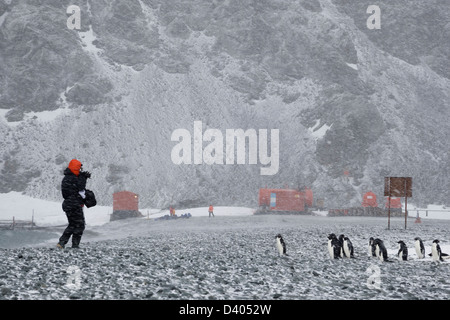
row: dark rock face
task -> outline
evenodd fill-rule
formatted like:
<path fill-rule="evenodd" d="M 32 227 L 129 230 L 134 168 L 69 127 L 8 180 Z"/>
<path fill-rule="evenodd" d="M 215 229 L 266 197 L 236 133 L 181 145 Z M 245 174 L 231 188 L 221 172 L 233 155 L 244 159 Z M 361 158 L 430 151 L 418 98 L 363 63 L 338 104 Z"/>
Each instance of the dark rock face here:
<path fill-rule="evenodd" d="M 423 63 L 427 64 L 433 71 L 450 80 L 450 70 L 443 66 L 450 60 L 450 45 L 448 41 L 442 41 L 450 36 L 450 28 L 448 24 L 448 11 L 450 7 L 448 3 L 436 0 L 425 3 L 418 1 L 410 1 L 404 0 L 393 3 L 386 0 L 376 2 L 382 11 L 382 26 L 379 32 L 372 32 L 365 26 L 368 15 L 361 15 L 372 2 L 368 0 L 352 3 L 342 0 L 332 0 L 338 9 L 352 18 L 359 29 L 363 33 L 382 50 L 411 64 L 416 65 Z"/>
<path fill-rule="evenodd" d="M 33 111 L 37 112 L 54 110 L 60 107 L 59 95 L 69 87 L 90 87 L 93 78 L 97 77 L 91 57 L 83 52 L 77 33 L 72 32 L 66 26 L 66 7 L 60 1 L 49 1 L 45 2 L 38 1 L 34 2 L 13 2 L 5 7 L 5 15 L 0 36 L 2 86 L 2 93 L 0 97 L 0 109 L 9 109 L 5 117 L 9 121 L 19 121 L 23 119 L 25 113 Z M 77 94 L 73 92 L 70 96 L 72 102 L 86 104 L 97 104 L 105 100 L 102 96 L 112 89 L 108 80 L 102 79 L 106 83 L 98 90 L 86 90 Z"/>
<path fill-rule="evenodd" d="M 327 198 L 328 205 L 341 204 L 355 205 L 369 188 L 381 196 L 384 176 L 412 176 L 414 180 L 414 200 L 417 204 L 444 203 L 448 200 L 449 181 L 445 178 L 449 171 L 449 81 L 448 3 L 436 0 L 426 4 L 421 1 L 381 1 L 381 30 L 369 30 L 366 25 L 368 1 L 253 1 L 159 0 L 75 1 L 81 12 L 81 30 L 70 30 L 66 24 L 68 3 L 57 1 L 23 1 L 0 1 L 0 135 L 0 192 L 19 191 L 38 197 L 59 200 L 60 172 L 71 158 L 80 157 L 93 168 L 97 178 L 91 181 L 101 204 L 109 204 L 110 195 L 116 190 L 131 188 L 144 195 L 142 205 L 165 206 L 169 203 L 210 203 L 256 206 L 257 188 L 267 185 L 274 187 L 305 185 L 311 186 L 318 198 Z M 275 176 L 260 176 L 257 166 L 174 165 L 170 159 L 172 147 L 171 133 L 178 128 L 192 128 L 192 122 L 202 120 L 205 128 L 280 129 L 280 170 Z M 343 172 L 349 172 L 349 180 L 344 179 Z"/>

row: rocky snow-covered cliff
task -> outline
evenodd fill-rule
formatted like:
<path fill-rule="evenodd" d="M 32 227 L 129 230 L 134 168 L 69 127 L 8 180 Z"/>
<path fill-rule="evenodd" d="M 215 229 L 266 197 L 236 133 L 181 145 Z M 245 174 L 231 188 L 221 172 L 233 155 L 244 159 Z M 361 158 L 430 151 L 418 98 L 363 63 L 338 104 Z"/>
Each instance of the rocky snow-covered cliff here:
<path fill-rule="evenodd" d="M 0 192 L 19 191 L 36 197 L 57 200 L 61 198 L 59 187 L 63 169 L 72 158 L 79 158 L 93 175 L 87 186 L 96 191 L 101 204 L 112 204 L 112 192 L 125 189 L 138 193 L 143 206 L 241 205 L 256 206 L 258 187 L 310 186 L 318 198 L 325 198 L 327 206 L 346 206 L 359 204 L 362 193 L 371 190 L 382 197 L 384 176 L 413 176 L 413 201 L 418 204 L 447 203 L 449 196 L 450 149 L 449 72 L 450 4 L 442 1 L 377 1 L 381 11 L 381 29 L 368 30 L 366 9 L 372 1 L 313 0 L 280 1 L 188 0 L 119 0 L 115 1 L 3 0 L 0 4 L 0 186 Z M 260 175 L 260 165 L 174 164 L 170 156 L 174 145 L 171 136 L 175 129 L 186 129 L 193 134 L 194 121 L 201 121 L 204 129 L 217 129 L 225 135 L 226 129 L 279 129 L 279 171 L 273 175 Z M 80 30 L 67 28 L 69 5 L 80 7 Z"/>

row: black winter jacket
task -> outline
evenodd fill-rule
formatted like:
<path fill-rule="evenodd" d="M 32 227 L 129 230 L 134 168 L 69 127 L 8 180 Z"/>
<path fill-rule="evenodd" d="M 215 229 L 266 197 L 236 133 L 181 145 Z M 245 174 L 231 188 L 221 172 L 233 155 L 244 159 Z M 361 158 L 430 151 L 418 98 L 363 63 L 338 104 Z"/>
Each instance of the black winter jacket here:
<path fill-rule="evenodd" d="M 82 174 L 77 176 L 67 167 L 64 172 L 64 177 L 61 184 L 61 189 L 64 200 L 62 204 L 62 209 L 66 212 L 70 212 L 79 210 L 84 205 L 84 201 L 79 192 L 85 190 L 86 182 L 86 177 Z"/>

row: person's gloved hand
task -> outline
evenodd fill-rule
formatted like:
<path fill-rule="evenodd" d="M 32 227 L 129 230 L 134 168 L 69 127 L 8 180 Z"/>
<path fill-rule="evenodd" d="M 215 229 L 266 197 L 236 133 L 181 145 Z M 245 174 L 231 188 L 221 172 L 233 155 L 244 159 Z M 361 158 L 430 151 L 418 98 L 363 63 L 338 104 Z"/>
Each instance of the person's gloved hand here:
<path fill-rule="evenodd" d="M 79 173 L 84 176 L 86 179 L 91 177 L 91 173 L 88 171 L 84 171 Z"/>

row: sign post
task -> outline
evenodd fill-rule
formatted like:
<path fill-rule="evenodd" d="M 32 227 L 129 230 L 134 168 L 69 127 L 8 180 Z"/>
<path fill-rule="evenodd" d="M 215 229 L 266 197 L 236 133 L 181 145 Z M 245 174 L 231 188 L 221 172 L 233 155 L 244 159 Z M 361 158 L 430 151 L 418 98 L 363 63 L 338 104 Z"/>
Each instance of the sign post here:
<path fill-rule="evenodd" d="M 407 223 L 407 214 L 408 216 L 407 207 L 407 181 L 408 180 L 404 179 L 404 188 L 405 204 L 405 229 L 406 231 Z"/>
<path fill-rule="evenodd" d="M 388 231 L 390 228 L 390 216 L 391 202 L 391 198 L 389 195 L 388 200 L 389 198 L 388 209 Z"/>
<path fill-rule="evenodd" d="M 390 200 L 392 196 L 396 197 L 400 197 L 405 196 L 405 230 L 407 226 L 407 213 L 408 215 L 407 206 L 407 198 L 412 196 L 412 177 L 385 177 L 385 184 L 384 195 L 389 197 L 388 220 L 388 229 L 390 229 Z"/>

